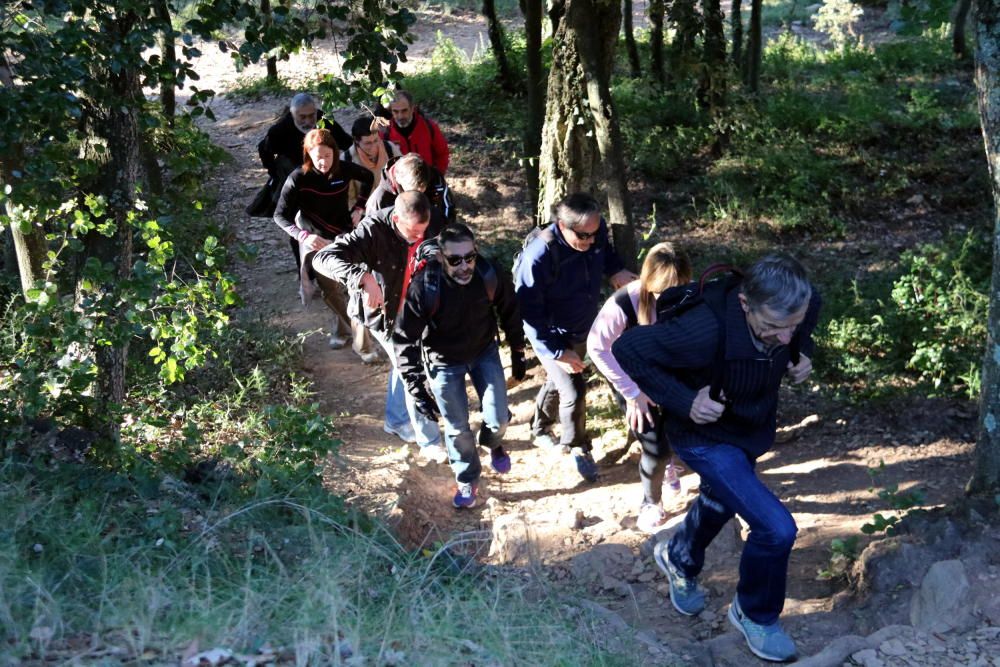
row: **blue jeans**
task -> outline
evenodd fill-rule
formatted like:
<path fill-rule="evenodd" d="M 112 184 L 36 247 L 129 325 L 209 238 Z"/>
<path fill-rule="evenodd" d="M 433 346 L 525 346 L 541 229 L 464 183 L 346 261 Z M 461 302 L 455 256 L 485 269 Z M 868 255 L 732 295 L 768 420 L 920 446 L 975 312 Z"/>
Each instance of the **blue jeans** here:
<path fill-rule="evenodd" d="M 467 483 L 476 482 L 481 472 L 477 443 L 469 424 L 469 407 L 466 386 L 466 374 L 470 377 L 480 401 L 483 425 L 479 435 L 479 444 L 492 448 L 498 446 L 509 422 L 510 414 L 508 410 L 505 376 L 497 345 L 493 343 L 471 363 L 452 365 L 428 366 L 429 384 L 445 423 L 444 437 L 452 468 L 458 482 Z"/>
<path fill-rule="evenodd" d="M 703 446 L 677 447 L 674 452 L 701 478 L 700 494 L 689 510 L 682 525 L 670 540 L 668 550 L 670 561 L 688 577 L 697 576 L 703 568 L 706 548 L 734 514 L 739 514 L 751 527 L 740 561 L 737 590 L 740 606 L 749 618 L 757 623 L 766 625 L 777 621 L 784 606 L 788 560 L 796 537 L 797 527 L 791 514 L 754 473 L 755 461 L 743 450 L 730 444 L 711 444 Z"/>
<path fill-rule="evenodd" d="M 417 444 L 422 447 L 440 443 L 440 430 L 437 423 L 431 421 L 416 411 L 413 399 L 407 390 L 400 374 L 397 369 L 397 364 L 392 343 L 385 332 L 372 332 L 372 335 L 383 347 L 391 364 L 391 369 L 389 373 L 385 409 L 385 424 L 391 429 L 399 431 L 410 425 L 415 432 Z"/>

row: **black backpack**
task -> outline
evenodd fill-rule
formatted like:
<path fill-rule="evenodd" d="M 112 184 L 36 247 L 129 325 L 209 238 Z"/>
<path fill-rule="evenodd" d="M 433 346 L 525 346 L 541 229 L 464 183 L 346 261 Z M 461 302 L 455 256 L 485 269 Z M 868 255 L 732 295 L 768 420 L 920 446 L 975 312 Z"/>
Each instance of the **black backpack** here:
<path fill-rule="evenodd" d="M 656 302 L 656 325 L 677 317 L 703 303 L 707 305 L 715 317 L 718 325 L 718 341 L 713 363 L 710 387 L 710 398 L 719 401 L 723 381 L 726 344 L 726 328 L 725 323 L 726 305 L 729 294 L 741 285 L 743 273 L 731 265 L 715 264 L 704 271 L 698 281 L 669 288 L 660 294 Z M 638 324 L 637 314 L 627 293 L 626 287 L 621 287 L 614 295 L 615 302 L 627 317 L 628 329 Z M 789 345 L 792 364 L 799 364 L 800 336 L 796 332 Z"/>

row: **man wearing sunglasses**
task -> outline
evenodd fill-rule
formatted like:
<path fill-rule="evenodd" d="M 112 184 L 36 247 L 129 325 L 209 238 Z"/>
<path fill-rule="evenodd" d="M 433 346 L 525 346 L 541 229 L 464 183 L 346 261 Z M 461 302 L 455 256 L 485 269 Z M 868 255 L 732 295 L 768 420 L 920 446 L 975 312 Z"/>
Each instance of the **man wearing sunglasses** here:
<path fill-rule="evenodd" d="M 457 509 L 475 506 L 481 468 L 476 437 L 470 427 L 466 377 L 470 378 L 479 398 L 483 422 L 478 434 L 478 445 L 490 448 L 491 467 L 499 475 L 510 471 L 511 461 L 501 444 L 509 419 L 505 375 L 498 349 L 498 318 L 511 348 L 511 370 L 514 378 L 519 380 L 525 377 L 524 339 L 519 310 L 510 277 L 477 253 L 473 233 L 465 225 L 454 223 L 445 227 L 437 239 L 439 250 L 413 278 L 393 334 L 393 340 L 400 372 L 418 411 L 430 420 L 444 419 L 444 437 L 450 461 L 458 485 L 452 503 Z"/>
<path fill-rule="evenodd" d="M 600 290 L 604 278 L 608 277 L 614 290 L 638 277 L 626 268 L 610 244 L 607 224 L 601 216 L 598 202 L 588 194 L 576 192 L 553 206 L 552 223 L 526 245 L 516 265 L 514 278 L 525 332 L 546 373 L 546 379 L 537 396 L 535 410 L 531 425 L 535 446 L 568 449 L 573 456 L 577 471 L 587 481 L 597 481 L 598 471 L 591 454 L 591 444 L 585 430 L 586 390 L 583 361 L 588 333 L 601 305 Z M 551 429 L 557 422 L 561 428 L 560 439 L 556 441 Z"/>

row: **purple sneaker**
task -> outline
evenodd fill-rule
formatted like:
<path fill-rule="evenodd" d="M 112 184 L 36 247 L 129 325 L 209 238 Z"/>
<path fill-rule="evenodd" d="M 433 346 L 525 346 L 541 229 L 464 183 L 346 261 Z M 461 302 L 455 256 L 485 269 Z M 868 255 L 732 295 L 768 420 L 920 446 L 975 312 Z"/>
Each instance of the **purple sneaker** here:
<path fill-rule="evenodd" d="M 456 491 L 453 500 L 454 507 L 460 509 L 466 509 L 474 507 L 476 503 L 476 498 L 477 488 L 475 484 L 458 482 Z"/>
<path fill-rule="evenodd" d="M 490 454 L 491 462 L 491 466 L 494 471 L 499 474 L 503 474 L 508 473 L 511 469 L 511 460 L 502 447 L 498 446 L 499 447 L 492 448 Z"/>

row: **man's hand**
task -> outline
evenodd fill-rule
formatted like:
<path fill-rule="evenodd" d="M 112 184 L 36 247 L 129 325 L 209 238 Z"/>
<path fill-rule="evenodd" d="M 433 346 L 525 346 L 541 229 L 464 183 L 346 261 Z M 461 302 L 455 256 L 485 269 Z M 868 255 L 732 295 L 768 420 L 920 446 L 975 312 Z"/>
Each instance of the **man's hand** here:
<path fill-rule="evenodd" d="M 370 123 L 370 128 L 372 132 L 378 132 L 385 128 L 387 128 L 391 125 L 391 121 L 389 119 L 379 116 L 374 116 L 371 125 Z"/>
<path fill-rule="evenodd" d="M 310 234 L 307 238 L 305 242 L 308 251 L 312 252 L 320 250 L 333 242 L 315 234 Z"/>
<path fill-rule="evenodd" d="M 413 397 L 415 410 L 430 421 L 435 422 L 439 419 L 440 415 L 438 407 L 435 401 L 425 386 L 422 385 Z"/>
<path fill-rule="evenodd" d="M 810 359 L 805 355 L 800 353 L 800 359 L 798 365 L 793 365 L 791 361 L 788 362 L 788 374 L 791 380 L 795 384 L 799 384 L 806 380 L 811 373 L 812 369 L 812 364 Z"/>
<path fill-rule="evenodd" d="M 384 296 L 381 288 L 372 274 L 367 272 L 362 275 L 361 282 L 361 286 L 365 293 L 365 304 L 368 309 L 374 310 L 382 306 L 384 302 Z"/>
<path fill-rule="evenodd" d="M 525 379 L 527 371 L 525 353 L 523 349 L 517 350 L 511 349 L 511 374 L 513 379 L 519 382 Z"/>
<path fill-rule="evenodd" d="M 653 422 L 650 410 L 653 402 L 642 392 L 634 399 L 626 399 L 626 421 L 629 427 L 636 433 L 642 432 L 645 428 L 645 424 L 652 426 Z"/>
<path fill-rule="evenodd" d="M 725 409 L 725 405 L 710 398 L 710 386 L 704 386 L 698 392 L 693 402 L 688 416 L 697 424 L 706 424 L 715 422 L 721 417 Z"/>
<path fill-rule="evenodd" d="M 585 366 L 580 357 L 571 349 L 566 349 L 559 358 L 555 360 L 556 364 L 566 372 L 572 374 L 580 373 L 584 370 Z"/>
<path fill-rule="evenodd" d="M 639 278 L 638 275 L 626 269 L 624 269 L 610 276 L 609 280 L 612 286 L 616 290 L 625 285 Z"/>

